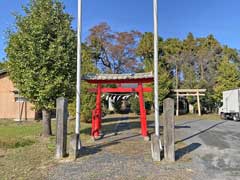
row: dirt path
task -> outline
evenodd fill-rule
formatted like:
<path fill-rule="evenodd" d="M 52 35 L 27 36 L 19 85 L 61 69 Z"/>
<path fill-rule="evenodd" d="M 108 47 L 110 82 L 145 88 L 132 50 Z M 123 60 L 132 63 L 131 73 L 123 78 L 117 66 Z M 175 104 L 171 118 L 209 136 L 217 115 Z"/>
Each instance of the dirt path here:
<path fill-rule="evenodd" d="M 179 143 L 178 148 L 179 160 L 173 164 L 169 164 L 164 162 L 156 163 L 152 162 L 150 146 L 150 142 L 144 141 L 140 134 L 139 120 L 134 117 L 124 115 L 116 118 L 114 117 L 109 117 L 103 120 L 103 131 L 105 131 L 106 135 L 103 139 L 95 142 L 88 141 L 82 143 L 86 144 L 81 157 L 76 162 L 72 162 L 61 164 L 52 169 L 49 174 L 49 179 L 67 179 L 98 180 L 116 179 L 123 180 L 145 179 L 178 180 L 185 180 L 192 179 L 193 174 L 195 173 L 192 169 L 191 157 L 186 154 L 183 144 Z M 149 127 L 149 132 L 153 131 L 152 127 Z M 150 125 L 152 122 L 149 122 Z"/>

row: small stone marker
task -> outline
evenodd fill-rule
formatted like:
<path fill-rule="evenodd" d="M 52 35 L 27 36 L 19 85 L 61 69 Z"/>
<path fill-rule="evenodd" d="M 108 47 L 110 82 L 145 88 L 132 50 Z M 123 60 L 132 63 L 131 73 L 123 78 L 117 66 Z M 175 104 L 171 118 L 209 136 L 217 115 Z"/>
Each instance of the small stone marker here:
<path fill-rule="evenodd" d="M 56 158 L 62 158 L 66 156 L 67 154 L 67 126 L 68 112 L 67 107 L 68 109 L 68 103 L 67 99 L 61 97 L 57 99 L 56 116 L 57 125 L 56 132 L 57 130 L 56 137 Z"/>
<path fill-rule="evenodd" d="M 175 161 L 175 143 L 174 130 L 175 126 L 174 115 L 174 100 L 170 98 L 168 98 L 163 101 L 163 124 L 164 130 L 163 129 L 164 142 L 164 157 L 166 161 L 173 162 Z"/>

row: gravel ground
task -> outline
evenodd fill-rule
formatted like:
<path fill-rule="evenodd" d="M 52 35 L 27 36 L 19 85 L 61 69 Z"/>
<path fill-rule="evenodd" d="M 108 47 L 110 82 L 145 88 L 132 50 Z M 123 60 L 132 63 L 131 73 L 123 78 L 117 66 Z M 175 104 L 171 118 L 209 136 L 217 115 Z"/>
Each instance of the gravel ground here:
<path fill-rule="evenodd" d="M 140 128 L 133 127 L 132 122 L 126 117 L 121 117 L 116 123 L 114 131 L 119 133 L 117 135 L 109 134 L 101 140 L 94 142 L 89 141 L 84 143 L 85 147 L 82 151 L 82 157 L 76 161 L 60 164 L 50 170 L 48 179 L 55 180 L 63 180 L 67 179 L 78 180 L 106 180 L 110 179 L 123 180 L 145 179 L 178 180 L 186 180 L 190 179 L 197 180 L 206 180 L 210 179 L 217 180 L 233 180 L 240 179 L 240 167 L 238 166 L 240 162 L 240 144 L 239 140 L 240 130 L 240 122 L 204 120 L 185 120 L 177 121 L 176 126 L 176 163 L 167 163 L 163 161 L 159 163 L 153 163 L 151 157 L 150 142 L 144 141 L 139 132 Z M 149 131 L 153 130 L 150 124 Z"/>

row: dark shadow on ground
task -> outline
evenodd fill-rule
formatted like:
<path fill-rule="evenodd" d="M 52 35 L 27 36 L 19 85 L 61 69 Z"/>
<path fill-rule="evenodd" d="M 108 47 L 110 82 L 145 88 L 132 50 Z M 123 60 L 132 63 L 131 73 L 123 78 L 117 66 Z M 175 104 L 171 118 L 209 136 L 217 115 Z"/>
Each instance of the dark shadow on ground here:
<path fill-rule="evenodd" d="M 135 129 L 139 129 L 140 132 L 141 128 L 141 125 L 140 120 L 133 121 L 130 119 L 135 119 L 134 117 L 130 117 L 128 118 L 127 116 L 125 117 L 112 118 L 112 119 L 116 119 L 110 124 L 105 124 L 107 123 L 106 121 L 105 123 L 103 119 L 101 131 L 103 134 L 105 136 L 109 134 L 115 134 L 129 130 Z M 149 134 L 151 134 L 154 129 L 154 121 L 150 120 L 147 121 Z M 81 130 L 81 133 L 90 135 L 91 131 L 91 127 Z M 187 126 L 175 125 L 175 129 L 180 129 L 191 128 L 191 126 Z M 161 132 L 164 126 L 160 126 Z M 116 120 L 117 119 L 117 122 Z M 121 122 L 122 121 L 124 122 Z"/>
<path fill-rule="evenodd" d="M 180 129 L 187 128 L 191 128 L 191 126 L 187 126 L 175 125 L 175 129 Z"/>
<path fill-rule="evenodd" d="M 79 153 L 80 154 L 79 157 L 82 157 L 95 154 L 103 150 L 101 149 L 104 148 L 104 147 L 118 144 L 120 142 L 108 142 L 110 143 L 102 144 L 103 145 L 88 146 L 82 147 Z"/>
<path fill-rule="evenodd" d="M 119 116 L 120 117 L 110 117 L 102 118 L 102 122 L 104 123 L 113 122 L 121 120 L 130 120 L 137 119 L 135 120 L 139 119 L 139 116 L 132 116 L 128 117 L 128 114 L 124 114 L 123 117 Z"/>
<path fill-rule="evenodd" d="M 200 120 L 185 120 L 187 121 L 182 123 L 176 124 L 180 126 L 182 125 L 186 125 L 187 124 L 188 125 L 199 121 L 203 121 L 199 119 Z"/>
<path fill-rule="evenodd" d="M 193 143 L 191 144 L 186 146 L 182 148 L 177 150 L 175 153 L 175 157 L 176 161 L 180 159 L 185 155 L 190 153 L 200 147 L 202 145 L 199 143 Z"/>
<path fill-rule="evenodd" d="M 187 128 L 191 128 L 191 126 L 185 126 L 179 125 L 175 125 L 175 129 L 182 129 Z M 153 128 L 156 126 L 153 124 L 149 124 L 149 126 L 147 127 Z M 159 126 L 161 130 L 162 128 L 163 130 L 163 126 Z"/>
<path fill-rule="evenodd" d="M 126 137 L 116 139 L 109 142 L 101 142 L 101 140 L 98 140 L 98 144 L 96 144 L 88 146 L 82 147 L 80 151 L 79 152 L 80 156 L 78 157 L 82 157 L 92 155 L 97 153 L 101 151 L 102 151 L 103 148 L 106 147 L 119 144 L 120 143 L 122 143 L 120 142 L 127 139 L 134 138 L 140 136 L 140 134 L 135 134 L 137 135 L 134 135 Z"/>
<path fill-rule="evenodd" d="M 109 134 L 122 132 L 133 129 L 139 129 L 140 132 L 141 126 L 140 120 L 135 118 L 136 117 L 130 117 L 124 116 L 126 117 L 122 117 L 110 118 L 115 120 L 110 124 L 105 124 L 108 123 L 103 120 L 102 123 L 101 132 L 105 135 Z M 91 127 L 88 128 L 84 129 L 79 133 L 87 134 L 90 135 L 91 131 Z M 151 131 L 152 128 L 155 128 L 153 127 L 149 127 L 151 126 L 149 125 L 153 123 L 153 121 L 147 121 L 148 126 L 148 130 Z M 132 121 L 135 119 L 136 119 L 136 121 Z M 121 122 L 122 121 L 124 122 Z"/>
<path fill-rule="evenodd" d="M 190 136 L 180 140 L 176 141 L 175 144 L 177 144 L 177 143 L 185 141 L 199 135 L 206 132 L 211 129 L 212 129 L 221 124 L 226 123 L 226 121 L 222 121 L 224 122 L 220 122 L 213 125 L 209 127 L 208 128 L 194 134 Z"/>

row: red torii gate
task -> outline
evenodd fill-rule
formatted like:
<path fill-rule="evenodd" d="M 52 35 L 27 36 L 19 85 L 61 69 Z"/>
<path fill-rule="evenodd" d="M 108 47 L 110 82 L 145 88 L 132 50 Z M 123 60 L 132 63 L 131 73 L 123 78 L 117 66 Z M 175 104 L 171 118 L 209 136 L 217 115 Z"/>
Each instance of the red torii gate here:
<path fill-rule="evenodd" d="M 146 111 L 145 109 L 143 93 L 146 92 L 152 92 L 152 88 L 147 87 L 145 88 L 143 87 L 143 83 L 149 83 L 153 82 L 154 78 L 152 73 L 137 73 L 135 74 L 88 74 L 83 76 L 83 80 L 87 81 L 89 83 L 93 84 L 97 84 L 97 88 L 90 89 L 89 91 L 95 93 L 97 93 L 96 100 L 96 107 L 97 108 L 92 111 L 92 127 L 91 136 L 95 138 L 95 137 L 99 137 L 99 133 L 101 126 L 101 93 L 114 93 L 118 92 L 123 93 L 130 93 L 134 92 L 138 93 L 139 97 L 140 112 L 141 128 L 141 133 L 143 137 L 147 137 L 148 135 L 147 126 Z M 122 84 L 126 84 L 127 83 L 135 83 L 139 85 L 135 88 L 127 88 L 121 87 L 121 83 Z M 119 84 L 120 86 L 116 88 L 102 88 L 102 84 Z"/>

